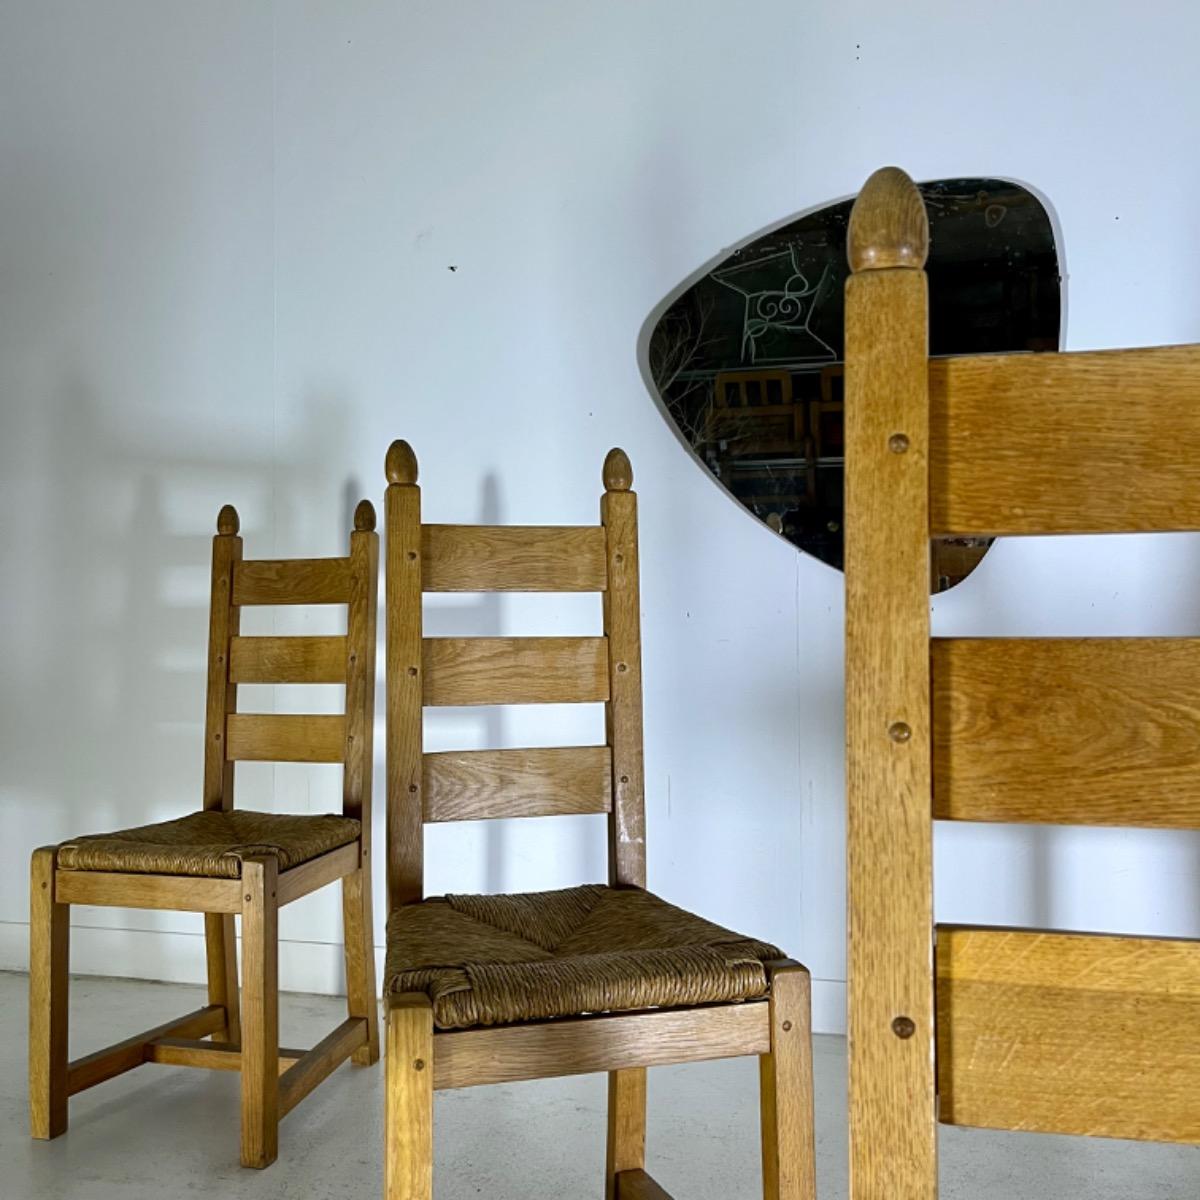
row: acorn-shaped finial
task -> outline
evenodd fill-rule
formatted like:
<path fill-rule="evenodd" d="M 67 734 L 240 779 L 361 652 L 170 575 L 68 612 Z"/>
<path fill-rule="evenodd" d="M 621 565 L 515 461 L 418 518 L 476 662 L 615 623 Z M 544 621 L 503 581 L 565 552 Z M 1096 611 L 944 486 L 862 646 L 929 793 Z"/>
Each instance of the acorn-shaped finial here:
<path fill-rule="evenodd" d="M 374 506 L 369 500 L 364 498 L 357 505 L 354 515 L 354 526 L 356 531 L 365 532 L 374 531 L 376 527 L 376 514 Z"/>
<path fill-rule="evenodd" d="M 850 267 L 853 272 L 891 268 L 923 269 L 928 255 L 929 241 L 928 218 L 923 198 L 910 177 L 898 167 L 885 167 L 874 172 L 867 181 L 854 204 L 849 222 L 847 252 Z"/>
<path fill-rule="evenodd" d="M 608 452 L 604 462 L 602 476 L 605 488 L 610 491 L 628 491 L 632 488 L 633 476 L 632 467 L 626 454 L 620 447 L 615 447 Z"/>
<path fill-rule="evenodd" d="M 238 513 L 233 505 L 227 504 L 221 508 L 217 518 L 217 532 L 222 535 L 237 535 L 240 528 L 240 521 Z"/>
<path fill-rule="evenodd" d="M 410 445 L 404 439 L 397 439 L 390 445 L 385 462 L 385 473 L 390 484 L 416 484 L 418 477 L 418 466 L 416 456 Z"/>

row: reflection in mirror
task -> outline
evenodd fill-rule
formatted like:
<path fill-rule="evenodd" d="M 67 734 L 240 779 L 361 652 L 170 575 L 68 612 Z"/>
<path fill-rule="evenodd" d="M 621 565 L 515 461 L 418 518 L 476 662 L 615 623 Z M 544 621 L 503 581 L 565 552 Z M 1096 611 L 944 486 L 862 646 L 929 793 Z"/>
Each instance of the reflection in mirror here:
<path fill-rule="evenodd" d="M 686 442 L 721 484 L 752 513 L 801 549 L 840 570 L 843 550 L 843 329 L 846 231 L 853 200 L 844 200 L 790 222 L 732 252 L 672 301 L 652 331 L 648 349 L 648 370 L 664 411 Z M 921 183 L 930 221 L 931 354 L 1057 350 L 1060 331 L 1060 277 L 1053 228 L 1045 208 L 1033 194 L 1013 182 L 976 178 Z M 991 544 L 984 539 L 948 539 L 933 544 L 933 591 L 946 590 L 969 574 Z"/>

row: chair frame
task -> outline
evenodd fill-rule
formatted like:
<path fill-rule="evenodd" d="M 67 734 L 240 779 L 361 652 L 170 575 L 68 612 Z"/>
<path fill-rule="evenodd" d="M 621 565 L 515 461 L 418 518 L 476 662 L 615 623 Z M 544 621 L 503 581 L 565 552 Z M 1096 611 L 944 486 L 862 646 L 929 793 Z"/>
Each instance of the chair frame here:
<path fill-rule="evenodd" d="M 604 461 L 600 527 L 507 528 L 422 525 L 417 459 L 406 442 L 394 442 L 386 464 L 388 910 L 423 899 L 423 825 L 430 821 L 594 811 L 608 815 L 609 875 L 612 886 L 646 886 L 636 497 L 628 457 L 615 448 Z M 800 964 L 788 960 L 769 964 L 770 997 L 745 1003 L 596 1015 L 465 1030 L 435 1030 L 430 1000 L 423 992 L 387 996 L 385 1199 L 432 1200 L 433 1092 L 440 1089 L 604 1071 L 609 1078 L 605 1192 L 607 1200 L 671 1200 L 645 1170 L 646 1070 L 649 1066 L 745 1055 L 760 1056 L 764 1193 L 765 1200 L 811 1200 L 815 1194 L 809 972 Z M 574 788 L 538 764 L 537 751 L 506 751 L 427 756 L 423 750 L 423 707 L 431 703 L 517 703 L 567 699 L 604 700 L 607 720 L 602 787 Z M 425 591 L 602 591 L 603 639 L 508 639 L 493 658 L 472 657 L 452 687 L 437 683 L 438 668 L 457 654 L 459 639 L 422 639 L 422 596 Z M 555 660 L 565 642 L 598 643 L 600 662 L 576 671 L 574 694 L 566 695 Z M 462 790 L 451 807 L 437 800 L 446 771 L 466 756 L 486 782 Z M 523 794 L 504 796 L 504 784 L 525 774 Z"/>
<path fill-rule="evenodd" d="M 929 590 L 931 538 L 1200 529 L 1200 494 L 1195 485 L 1200 406 L 1178 400 L 1200 392 L 1200 346 L 1095 352 L 986 355 L 931 360 L 928 355 L 927 222 L 923 200 L 907 174 L 887 167 L 867 181 L 850 218 L 846 316 L 846 685 L 849 921 L 850 1189 L 852 1200 L 937 1200 L 937 1123 L 1165 1141 L 1200 1142 L 1200 1096 L 1193 1067 L 1200 1052 L 1200 941 L 934 924 L 932 876 L 933 819 L 1200 828 L 1200 784 L 1195 769 L 1195 684 L 1200 658 L 1199 638 L 931 638 Z"/>
<path fill-rule="evenodd" d="M 279 873 L 275 856 L 245 858 L 240 879 L 58 869 L 54 845 L 34 851 L 31 873 L 30 1042 L 29 1082 L 32 1135 L 45 1140 L 67 1131 L 69 1097 L 148 1062 L 241 1072 L 241 1163 L 248 1167 L 264 1168 L 277 1158 L 279 1121 L 348 1057 L 363 1066 L 379 1058 L 370 871 L 370 829 L 378 556 L 374 508 L 365 500 L 357 508 L 348 558 L 243 561 L 238 515 L 231 505 L 222 508 L 213 545 L 203 797 L 204 810 L 233 809 L 235 760 L 343 762 L 343 814 L 361 821 L 360 839 Z M 204 913 L 209 1003 L 189 1014 L 68 1062 L 69 921 L 71 904 L 106 905 Z M 314 890 L 341 879 L 349 1018 L 309 1051 L 281 1048 L 278 1041 L 278 910 Z M 347 605 L 347 633 L 343 638 L 238 637 L 242 605 L 338 603 Z M 238 681 L 258 683 L 345 682 L 345 715 L 317 717 L 237 714 Z M 239 1004 L 235 918 L 242 917 L 242 992 Z"/>

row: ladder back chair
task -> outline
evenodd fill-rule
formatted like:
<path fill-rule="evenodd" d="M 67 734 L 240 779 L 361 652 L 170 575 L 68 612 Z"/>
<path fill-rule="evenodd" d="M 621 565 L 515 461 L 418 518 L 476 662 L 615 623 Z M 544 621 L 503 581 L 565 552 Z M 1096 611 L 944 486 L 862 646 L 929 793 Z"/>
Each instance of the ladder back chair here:
<path fill-rule="evenodd" d="M 278 1121 L 348 1057 L 365 1066 L 379 1057 L 369 861 L 378 558 L 374 508 L 365 500 L 358 505 L 348 557 L 299 560 L 244 560 L 237 512 L 229 505 L 220 511 L 213 546 L 202 809 L 179 819 L 108 834 L 86 836 L 34 851 L 31 876 L 30 1091 L 32 1136 L 51 1139 L 67 1131 L 69 1096 L 150 1062 L 241 1071 L 241 1162 L 248 1167 L 266 1167 L 276 1158 Z M 67 1026 L 69 910 L 71 904 L 108 905 L 205 913 L 209 1003 L 196 1011 L 69 1063 Z M 342 890 L 349 1018 L 310 1051 L 278 1047 L 277 909 L 340 878 Z M 234 808 L 234 764 L 240 760 L 344 764 L 342 815 L 292 815 L 256 812 Z M 244 605 L 344 604 L 348 630 L 344 636 L 239 637 L 240 611 Z M 239 684 L 344 683 L 344 716 L 238 713 Z M 242 915 L 242 987 L 239 1005 L 235 915 Z"/>
<path fill-rule="evenodd" d="M 434 1090 L 605 1070 L 609 1076 L 606 1187 L 607 1200 L 670 1200 L 645 1171 L 646 1067 L 748 1054 L 760 1056 L 764 1196 L 769 1200 L 812 1200 L 814 1186 L 808 972 L 775 949 L 677 909 L 645 891 L 641 681 L 636 500 L 628 458 L 616 449 L 605 459 L 601 525 L 581 527 L 488 527 L 422 524 L 416 458 L 406 442 L 395 442 L 387 455 L 387 665 L 388 919 L 385 1159 L 387 1200 L 430 1200 L 432 1193 L 432 1110 Z M 538 894 L 424 898 L 423 825 L 430 822 L 587 813 L 608 815 L 609 883 Z M 607 735 L 603 746 L 423 753 L 423 710 L 426 705 L 604 702 Z M 544 638 L 422 638 L 422 593 L 448 591 L 600 592 L 603 597 L 603 636 Z"/>
<path fill-rule="evenodd" d="M 1200 1142 L 1200 942 L 1022 929 L 933 925 L 932 820 L 1192 828 L 1200 826 L 1200 638 L 930 638 L 930 538 L 1200 530 L 1200 346 L 928 359 L 925 259 L 928 236 L 923 200 L 905 173 L 889 167 L 871 177 L 852 211 L 846 303 L 847 456 L 846 633 L 849 854 L 850 1159 L 852 1200 L 933 1200 L 937 1193 L 936 1124 L 1185 1142 Z"/>

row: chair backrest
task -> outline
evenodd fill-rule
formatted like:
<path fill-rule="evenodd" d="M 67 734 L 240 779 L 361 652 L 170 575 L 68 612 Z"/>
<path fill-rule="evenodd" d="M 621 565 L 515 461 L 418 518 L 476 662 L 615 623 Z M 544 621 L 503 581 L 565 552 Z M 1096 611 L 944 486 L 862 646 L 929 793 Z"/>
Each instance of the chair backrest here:
<path fill-rule="evenodd" d="M 375 673 L 378 545 L 374 507 L 364 499 L 356 509 L 348 556 L 322 559 L 244 560 L 237 510 L 227 505 L 220 511 L 213 545 L 203 806 L 207 809 L 232 809 L 234 800 L 234 764 L 238 761 L 284 761 L 343 764 L 343 814 L 362 820 L 364 840 L 369 838 Z M 347 633 L 339 636 L 240 636 L 240 609 L 249 605 L 346 605 Z M 342 715 L 245 714 L 237 712 L 239 684 L 311 684 L 345 684 L 345 707 Z"/>
<path fill-rule="evenodd" d="M 582 813 L 608 813 L 610 882 L 644 887 L 645 862 L 637 512 L 629 460 L 619 448 L 611 451 L 604 462 L 600 525 L 576 527 L 510 527 L 422 524 L 417 458 L 406 442 L 396 441 L 387 454 L 386 557 L 388 876 L 389 908 L 423 897 L 423 825 L 428 822 Z M 606 713 L 605 745 L 546 749 L 502 749 L 425 753 L 423 745 L 424 706 L 559 703 L 604 702 Z M 422 597 L 425 592 L 602 592 L 603 637 L 423 638 Z"/>
<path fill-rule="evenodd" d="M 872 176 L 852 211 L 846 303 L 846 630 L 851 1168 L 853 1198 L 929 1199 L 937 1189 L 935 1123 L 1182 1141 L 1200 1141 L 1200 943 L 1029 930 L 933 927 L 932 819 L 1196 828 L 1200 824 L 1200 639 L 930 639 L 930 538 L 1200 529 L 1200 345 L 1091 353 L 1022 354 L 929 360 L 925 263 L 928 235 L 922 198 L 904 173 L 890 167 Z"/>

